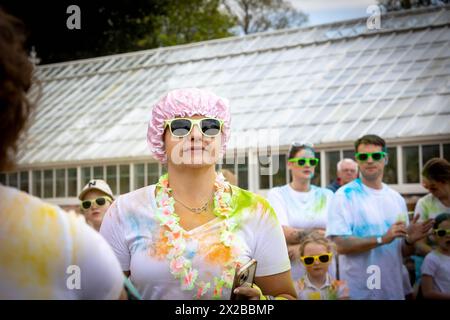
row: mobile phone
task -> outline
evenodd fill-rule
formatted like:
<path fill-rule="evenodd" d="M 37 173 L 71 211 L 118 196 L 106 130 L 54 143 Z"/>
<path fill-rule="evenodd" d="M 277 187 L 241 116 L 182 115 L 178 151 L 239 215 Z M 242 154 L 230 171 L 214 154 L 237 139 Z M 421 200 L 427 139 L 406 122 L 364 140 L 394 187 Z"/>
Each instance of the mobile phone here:
<path fill-rule="evenodd" d="M 231 289 L 231 293 L 230 300 L 239 300 L 239 296 L 234 294 L 234 289 L 241 286 L 247 286 L 252 287 L 254 281 L 256 270 L 257 264 L 257 260 L 253 259 L 246 264 L 241 267 L 236 268 L 235 277 L 234 275 L 233 285 Z"/>

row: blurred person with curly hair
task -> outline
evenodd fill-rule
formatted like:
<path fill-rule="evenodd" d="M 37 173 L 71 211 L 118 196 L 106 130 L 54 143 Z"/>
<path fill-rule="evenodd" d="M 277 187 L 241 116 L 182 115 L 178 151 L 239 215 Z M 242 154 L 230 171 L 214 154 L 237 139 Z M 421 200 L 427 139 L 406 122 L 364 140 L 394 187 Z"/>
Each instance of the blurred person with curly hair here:
<path fill-rule="evenodd" d="M 117 299 L 123 295 L 124 278 L 115 255 L 105 240 L 74 213 L 66 213 L 58 207 L 44 202 L 37 198 L 13 188 L 0 185 L 0 299 Z M 14 159 L 18 146 L 18 141 L 26 126 L 30 114 L 36 105 L 28 100 L 27 95 L 33 83 L 32 78 L 33 68 L 23 47 L 25 39 L 23 23 L 0 9 L 0 119 L 0 171 L 6 171 L 14 168 Z"/>

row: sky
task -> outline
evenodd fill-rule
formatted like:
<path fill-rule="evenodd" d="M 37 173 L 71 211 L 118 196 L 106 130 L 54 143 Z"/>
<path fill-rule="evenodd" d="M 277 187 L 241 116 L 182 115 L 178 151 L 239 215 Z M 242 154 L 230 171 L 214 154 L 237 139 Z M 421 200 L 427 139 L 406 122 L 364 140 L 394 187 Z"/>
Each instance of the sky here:
<path fill-rule="evenodd" d="M 368 6 L 377 4 L 377 0 L 290 0 L 293 6 L 309 15 L 309 21 L 308 25 L 314 25 L 350 19 L 362 17 L 367 17 L 370 15 L 366 11 Z"/>

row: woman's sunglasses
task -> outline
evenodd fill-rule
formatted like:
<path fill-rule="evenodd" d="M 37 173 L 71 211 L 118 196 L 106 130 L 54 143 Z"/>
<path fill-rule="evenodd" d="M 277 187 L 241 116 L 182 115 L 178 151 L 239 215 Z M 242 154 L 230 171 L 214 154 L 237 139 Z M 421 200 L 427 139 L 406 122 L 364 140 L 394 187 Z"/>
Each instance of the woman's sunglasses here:
<path fill-rule="evenodd" d="M 103 196 L 105 197 L 99 197 L 95 199 L 91 200 L 85 200 L 81 202 L 81 207 L 85 210 L 91 208 L 92 204 L 95 202 L 97 206 L 101 206 L 105 205 L 107 201 L 112 202 L 112 199 L 109 197 Z"/>
<path fill-rule="evenodd" d="M 386 154 L 387 153 L 382 151 L 380 152 L 376 152 L 368 153 L 370 152 L 364 153 L 358 153 L 360 152 L 355 153 L 355 156 L 358 161 L 362 161 L 363 162 L 368 160 L 370 156 L 374 161 L 379 161 L 384 158 L 385 158 Z"/>
<path fill-rule="evenodd" d="M 319 164 L 319 159 L 317 158 L 292 158 L 287 161 L 294 163 L 295 163 L 299 166 L 302 167 L 306 165 L 313 167 Z"/>
<path fill-rule="evenodd" d="M 448 234 L 450 234 L 450 229 L 437 229 L 433 231 L 435 235 L 437 235 L 439 237 L 443 237 L 447 235 Z"/>
<path fill-rule="evenodd" d="M 324 254 L 311 256 L 304 256 L 300 257 L 301 260 L 305 266 L 309 266 L 314 264 L 315 261 L 319 261 L 321 263 L 327 263 L 331 260 L 332 254 L 333 253 L 328 253 Z"/>
<path fill-rule="evenodd" d="M 175 118 L 177 119 L 166 120 L 164 121 L 165 127 L 169 126 L 171 134 L 176 137 L 184 137 L 190 134 L 194 125 L 197 125 L 200 129 L 203 135 L 210 137 L 214 137 L 220 134 L 222 129 L 223 124 L 223 120 L 212 118 L 193 119 L 185 118 Z"/>

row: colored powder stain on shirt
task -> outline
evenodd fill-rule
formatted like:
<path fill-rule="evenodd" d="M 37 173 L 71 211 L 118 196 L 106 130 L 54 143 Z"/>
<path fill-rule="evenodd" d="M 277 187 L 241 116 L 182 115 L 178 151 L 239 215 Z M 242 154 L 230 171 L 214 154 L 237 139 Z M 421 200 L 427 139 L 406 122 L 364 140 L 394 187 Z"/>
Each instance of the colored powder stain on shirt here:
<path fill-rule="evenodd" d="M 221 243 L 216 243 L 211 246 L 207 252 L 207 253 L 205 257 L 206 262 L 217 265 L 223 265 L 230 261 L 232 259 L 231 248 L 225 246 Z"/>
<path fill-rule="evenodd" d="M 429 211 L 430 211 L 434 212 L 439 210 L 439 208 L 437 204 L 437 203 L 430 201 Z"/>
<path fill-rule="evenodd" d="M 61 231 L 55 208 L 48 205 L 43 205 L 38 214 L 33 216 L 32 222 L 33 228 L 31 231 L 35 236 L 35 230 L 41 230 L 42 234 L 47 236 L 48 241 L 41 242 L 38 247 L 32 245 L 29 252 L 29 260 L 36 266 L 36 270 L 38 270 L 38 280 L 40 284 L 48 283 L 53 275 L 51 273 L 57 270 L 51 270 L 50 266 L 55 265 L 50 263 L 51 261 L 61 259 L 61 254 L 60 241 L 62 238 Z"/>
<path fill-rule="evenodd" d="M 188 239 L 186 246 L 185 252 L 184 256 L 189 259 L 193 259 L 196 254 L 198 250 L 198 241 L 194 239 Z"/>
<path fill-rule="evenodd" d="M 129 249 L 133 252 L 140 250 L 146 250 L 148 246 L 146 238 L 142 236 L 143 233 L 141 229 L 153 231 L 157 227 L 157 223 L 150 219 L 145 219 L 135 214 L 126 215 L 126 221 L 136 238 L 135 239 L 133 247 Z"/>
<path fill-rule="evenodd" d="M 316 200 L 317 199 L 315 202 L 312 208 L 312 209 L 314 213 L 319 213 L 323 211 L 326 205 L 327 198 L 325 194 L 321 192 L 316 196 Z"/>
<path fill-rule="evenodd" d="M 69 230 L 70 238 L 72 239 L 76 239 L 78 235 L 77 234 L 77 225 L 80 225 L 77 222 L 78 219 L 84 219 L 84 216 L 80 216 L 76 214 L 76 213 L 72 211 L 67 213 L 68 218 L 69 222 Z M 78 265 L 78 261 L 77 257 L 79 256 L 79 250 L 76 240 L 73 244 L 72 248 L 71 263 L 75 265 Z"/>
<path fill-rule="evenodd" d="M 151 246 L 149 250 L 149 254 L 159 260 L 165 260 L 167 255 L 170 251 L 169 240 L 165 235 L 165 232 L 168 230 L 165 228 L 160 228 L 159 233 L 159 234 L 156 241 L 154 242 L 153 246 Z"/>
<path fill-rule="evenodd" d="M 0 258 L 3 272 L 14 278 L 25 287 L 30 285 L 39 286 L 43 288 L 48 287 L 56 270 L 56 265 L 52 262 L 62 258 L 60 244 L 62 237 L 57 214 L 55 207 L 44 203 L 37 203 L 39 206 L 36 211 L 36 203 L 31 203 L 31 201 L 38 201 L 21 193 L 17 193 L 16 196 L 4 202 L 0 211 L 7 214 L 2 215 L 2 225 L 0 228 L 2 236 L 8 239 L 8 247 L 0 245 Z M 32 239 L 47 239 L 44 241 L 35 241 Z M 21 272 L 15 272 L 18 270 L 24 270 Z M 34 211 L 27 210 L 32 208 Z M 49 297 L 52 293 L 48 292 Z"/>
<path fill-rule="evenodd" d="M 379 225 L 373 224 L 375 225 L 367 224 L 363 224 L 365 225 L 360 225 L 355 228 L 354 232 L 354 236 L 363 238 L 366 237 L 370 237 L 381 236 L 384 234 L 383 231 L 384 228 Z"/>
<path fill-rule="evenodd" d="M 415 213 L 420 215 L 420 219 L 421 221 L 429 219 L 434 218 L 441 213 L 450 213 L 450 207 L 445 206 L 441 201 L 430 193 L 419 199 L 416 205 L 415 209 Z"/>
<path fill-rule="evenodd" d="M 370 223 L 364 219 L 363 219 L 359 221 L 359 223 L 354 225 L 352 232 L 353 232 L 354 236 L 361 237 L 361 238 L 368 237 L 382 236 L 385 234 L 392 224 L 391 222 L 387 221 L 383 221 L 380 223 Z M 363 210 L 360 214 L 364 214 Z"/>
<path fill-rule="evenodd" d="M 247 214 L 255 214 L 256 211 L 260 214 L 269 214 L 272 222 L 277 223 L 276 214 L 265 199 L 232 185 L 232 193 L 231 204 L 233 211 L 230 217 L 235 225 L 233 232 L 238 231 L 242 222 L 245 218 Z M 195 241 L 198 247 L 194 248 L 189 252 L 189 246 L 186 247 L 185 257 L 192 259 L 197 253 L 197 249 L 200 250 L 199 254 L 204 257 L 206 262 L 216 265 L 224 265 L 233 259 L 232 252 L 232 248 L 226 246 L 219 241 L 218 234 L 212 237 L 209 237 Z M 158 236 L 149 251 L 150 255 L 160 260 L 166 259 L 167 255 L 170 250 L 170 244 L 167 237 L 164 234 L 166 229 L 160 227 Z M 139 221 L 133 221 L 134 228 L 137 232 L 139 228 Z M 190 237 L 186 233 L 184 237 Z"/>
<path fill-rule="evenodd" d="M 355 197 L 363 197 L 367 195 L 363 188 L 361 180 L 358 178 L 354 180 L 354 184 L 351 184 L 343 187 L 344 193 L 347 199 L 349 199 L 349 200 Z"/>
<path fill-rule="evenodd" d="M 259 195 L 254 194 L 248 191 L 242 189 L 232 185 L 232 193 L 231 207 L 233 208 L 233 212 L 231 216 L 237 225 L 237 229 L 239 229 L 239 226 L 247 213 L 255 214 L 256 213 L 264 215 L 268 214 L 271 222 L 275 224 L 279 222 L 275 212 L 266 199 Z"/>
<path fill-rule="evenodd" d="M 231 206 L 233 209 L 232 217 L 233 216 L 241 212 L 242 212 L 243 209 L 248 208 L 254 208 L 257 204 L 257 203 L 254 198 L 247 194 L 241 189 L 234 186 L 233 185 L 232 190 Z"/>
<path fill-rule="evenodd" d="M 424 220 L 429 219 L 431 214 L 439 211 L 439 208 L 436 202 L 432 200 L 435 199 L 430 197 L 429 200 L 424 202 Z"/>
<path fill-rule="evenodd" d="M 232 219 L 235 225 L 234 232 L 238 230 L 242 220 L 244 219 L 247 212 L 253 212 L 256 210 L 263 213 L 268 211 L 275 220 L 275 214 L 265 199 L 250 193 L 232 185 L 232 193 L 231 204 L 233 211 L 229 219 Z M 204 256 L 206 261 L 215 264 L 222 265 L 227 262 L 232 258 L 231 249 L 223 245 L 217 237 L 213 237 L 213 239 L 199 239 L 203 244 L 197 244 L 201 250 L 200 254 Z M 170 244 L 169 239 L 165 236 L 166 228 L 159 228 L 159 234 L 156 238 L 149 251 L 149 255 L 161 260 L 165 259 L 170 250 Z M 139 230 L 142 226 L 142 222 L 138 219 L 129 214 L 127 219 L 133 230 L 137 235 L 142 234 Z M 198 248 L 191 250 L 187 247 L 185 253 L 186 257 L 192 259 L 195 255 Z M 185 238 L 190 237 L 185 232 Z"/>
<path fill-rule="evenodd" d="M 258 195 L 253 194 L 248 191 L 241 189 L 235 186 L 232 186 L 232 192 L 233 192 L 231 205 L 234 210 L 234 214 L 240 212 L 245 209 L 253 211 L 258 209 L 262 209 L 261 211 L 272 213 L 275 219 L 275 212 L 270 212 L 269 208 L 271 208 L 269 204 L 266 199 Z"/>

